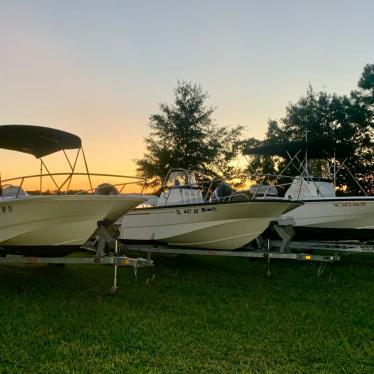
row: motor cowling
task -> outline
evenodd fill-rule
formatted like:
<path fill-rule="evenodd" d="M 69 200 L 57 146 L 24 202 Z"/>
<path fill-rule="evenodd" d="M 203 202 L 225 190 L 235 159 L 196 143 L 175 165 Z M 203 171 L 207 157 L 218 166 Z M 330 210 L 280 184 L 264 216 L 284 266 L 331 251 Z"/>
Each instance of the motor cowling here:
<path fill-rule="evenodd" d="M 223 201 L 228 200 L 228 199 L 235 191 L 228 183 L 222 182 L 213 192 L 210 198 L 210 201 L 215 202 L 219 201 Z"/>
<path fill-rule="evenodd" d="M 95 194 L 96 195 L 118 195 L 119 193 L 119 192 L 115 186 L 109 183 L 102 183 L 96 187 Z"/>

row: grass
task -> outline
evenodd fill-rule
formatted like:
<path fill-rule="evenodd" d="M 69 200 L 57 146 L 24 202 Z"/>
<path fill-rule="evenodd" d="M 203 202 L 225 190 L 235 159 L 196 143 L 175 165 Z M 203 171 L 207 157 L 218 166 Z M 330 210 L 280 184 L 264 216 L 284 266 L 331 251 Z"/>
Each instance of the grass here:
<path fill-rule="evenodd" d="M 107 294 L 113 271 L 110 267 L 79 266 L 75 265 L 52 269 L 48 267 L 32 268 L 9 266 L 0 266 L 0 372 L 69 373 L 165 372 L 326 373 L 374 373 L 374 256 L 345 257 L 343 263 L 326 266 L 321 276 L 316 275 L 320 264 L 279 261 L 271 262 L 272 277 L 266 277 L 267 265 L 265 261 L 230 258 L 180 257 L 155 257 L 157 269 L 140 269 L 136 282 L 130 268 L 119 269 L 119 293 L 113 297 Z M 146 281 L 154 272 L 157 276 L 152 286 L 147 286 Z"/>

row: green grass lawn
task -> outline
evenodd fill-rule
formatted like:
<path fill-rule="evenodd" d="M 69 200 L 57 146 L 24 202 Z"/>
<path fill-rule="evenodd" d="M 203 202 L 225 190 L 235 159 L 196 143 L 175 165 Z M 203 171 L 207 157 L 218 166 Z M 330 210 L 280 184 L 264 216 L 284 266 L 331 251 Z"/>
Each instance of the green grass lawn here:
<path fill-rule="evenodd" d="M 64 268 L 0 266 L 0 372 L 58 372 L 114 373 L 119 372 L 190 372 L 347 373 L 374 373 L 374 255 L 346 257 L 341 264 L 328 264 L 321 275 L 316 275 L 320 264 L 283 261 L 273 261 L 271 265 L 272 277 L 266 276 L 267 266 L 266 261 L 231 258 L 210 258 L 194 256 L 176 257 L 156 257 L 156 269 L 140 269 L 136 282 L 131 268 L 120 268 L 119 273 L 119 293 L 113 296 L 107 294 L 112 278 L 112 267 L 71 265 Z M 155 273 L 156 277 L 152 286 L 147 286 L 145 281 Z"/>

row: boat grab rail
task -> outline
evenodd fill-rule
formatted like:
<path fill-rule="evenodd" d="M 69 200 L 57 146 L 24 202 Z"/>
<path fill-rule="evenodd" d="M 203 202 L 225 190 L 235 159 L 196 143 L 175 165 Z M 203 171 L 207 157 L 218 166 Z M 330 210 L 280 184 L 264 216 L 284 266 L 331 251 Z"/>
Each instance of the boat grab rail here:
<path fill-rule="evenodd" d="M 37 174 L 4 179 L 0 180 L 0 191 L 2 191 L 4 186 L 12 185 L 8 182 L 20 181 L 17 192 L 15 198 L 18 198 L 23 185 L 25 181 L 30 179 L 37 178 L 50 177 L 56 187 L 57 194 L 63 193 L 62 189 L 69 181 L 68 187 L 72 179 L 75 176 L 99 177 L 118 178 L 129 179 L 134 181 L 129 182 L 127 181 L 120 183 L 112 185 L 113 187 L 122 186 L 119 191 L 120 194 L 126 186 L 133 184 L 142 186 L 140 194 L 143 194 L 146 184 L 146 179 L 141 177 L 129 176 L 125 175 L 113 174 L 85 172 L 60 172 L 56 173 Z M 90 188 L 90 189 L 79 191 L 75 194 L 94 194 L 97 188 Z M 67 176 L 63 182 L 59 186 L 53 177 L 57 177 L 60 176 Z M 64 193 L 67 195 L 68 191 L 67 189 Z"/>

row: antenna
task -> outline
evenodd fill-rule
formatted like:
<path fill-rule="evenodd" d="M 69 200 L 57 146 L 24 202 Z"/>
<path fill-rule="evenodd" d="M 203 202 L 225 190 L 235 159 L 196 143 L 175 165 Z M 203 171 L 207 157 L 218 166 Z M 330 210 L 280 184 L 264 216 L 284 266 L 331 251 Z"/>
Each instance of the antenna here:
<path fill-rule="evenodd" d="M 333 186 L 335 192 L 336 189 L 336 172 L 337 174 L 336 167 L 336 148 L 335 143 L 334 141 L 334 145 L 333 160 Z"/>
<path fill-rule="evenodd" d="M 306 145 L 305 150 L 305 170 L 307 175 L 309 174 L 308 169 L 308 149 L 307 151 L 308 136 L 309 130 L 306 130 L 305 133 L 305 141 Z"/>

